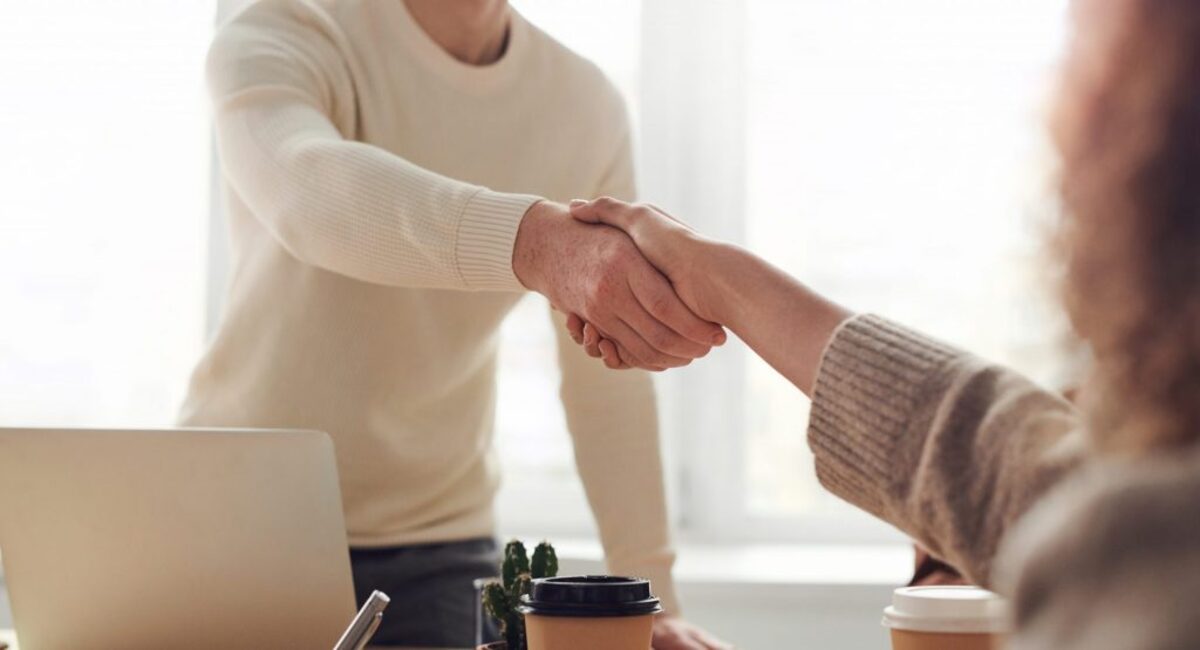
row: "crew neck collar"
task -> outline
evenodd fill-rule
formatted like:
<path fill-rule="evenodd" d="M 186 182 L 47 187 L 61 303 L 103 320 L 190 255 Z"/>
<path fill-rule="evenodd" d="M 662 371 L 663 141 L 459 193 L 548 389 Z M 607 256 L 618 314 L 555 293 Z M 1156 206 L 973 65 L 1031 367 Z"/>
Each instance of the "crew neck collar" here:
<path fill-rule="evenodd" d="M 516 76 L 520 63 L 528 47 L 528 25 L 516 10 L 509 5 L 509 32 L 505 51 L 499 59 L 492 63 L 484 65 L 473 65 L 459 60 L 446 51 L 422 29 L 410 12 L 404 0 L 390 0 L 396 7 L 397 22 L 401 38 L 405 44 L 423 64 L 448 83 L 464 91 L 480 93 L 496 90 L 510 83 Z"/>

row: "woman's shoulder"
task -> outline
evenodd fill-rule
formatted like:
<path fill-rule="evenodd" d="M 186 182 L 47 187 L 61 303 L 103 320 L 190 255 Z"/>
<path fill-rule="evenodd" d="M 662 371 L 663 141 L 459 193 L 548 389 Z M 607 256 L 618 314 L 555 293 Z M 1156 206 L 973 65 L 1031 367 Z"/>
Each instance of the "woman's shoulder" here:
<path fill-rule="evenodd" d="M 1006 540 L 997 577 L 1001 590 L 1013 597 L 1018 631 L 1013 641 L 1016 648 L 1167 648 L 1200 647 L 1200 628 L 1179 617 L 1200 602 L 1200 451 L 1190 450 L 1134 460 L 1094 461 L 1040 502 Z"/>

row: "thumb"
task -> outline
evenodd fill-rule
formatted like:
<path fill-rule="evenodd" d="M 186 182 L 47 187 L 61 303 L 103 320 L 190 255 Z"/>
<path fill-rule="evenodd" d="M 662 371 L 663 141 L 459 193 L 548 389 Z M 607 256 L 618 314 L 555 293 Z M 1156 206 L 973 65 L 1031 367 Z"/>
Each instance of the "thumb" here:
<path fill-rule="evenodd" d="M 604 224 L 629 231 L 631 223 L 630 218 L 633 207 L 626 203 L 609 197 L 601 197 L 590 201 L 573 200 L 570 204 L 570 212 L 576 219 L 587 223 Z"/>
<path fill-rule="evenodd" d="M 580 199 L 575 199 L 569 202 L 569 212 L 575 219 L 582 222 L 595 224 L 603 222 L 601 215 L 595 208 L 592 202 Z"/>

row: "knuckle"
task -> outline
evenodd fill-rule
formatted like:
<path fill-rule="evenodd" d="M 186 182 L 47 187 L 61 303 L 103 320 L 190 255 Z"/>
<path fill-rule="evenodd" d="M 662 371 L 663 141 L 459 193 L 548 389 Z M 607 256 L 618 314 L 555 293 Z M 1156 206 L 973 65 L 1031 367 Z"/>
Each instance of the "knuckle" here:
<path fill-rule="evenodd" d="M 584 294 L 584 303 L 586 308 L 593 315 L 608 302 L 608 297 L 612 290 L 611 286 L 612 282 L 606 273 L 593 278 L 587 285 Z"/>

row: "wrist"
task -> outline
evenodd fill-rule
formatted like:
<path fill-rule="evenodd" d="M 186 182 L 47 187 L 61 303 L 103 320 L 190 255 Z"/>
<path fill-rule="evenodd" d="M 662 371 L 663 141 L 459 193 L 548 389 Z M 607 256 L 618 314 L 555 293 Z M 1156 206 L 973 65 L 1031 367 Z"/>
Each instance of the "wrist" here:
<path fill-rule="evenodd" d="M 715 317 L 722 323 L 736 330 L 765 316 L 765 312 L 778 310 L 779 306 L 770 299 L 772 295 L 787 296 L 788 308 L 804 315 L 804 321 L 825 325 L 831 323 L 835 325 L 851 313 L 847 310 L 814 291 L 803 283 L 750 252 L 736 245 L 722 242 L 713 242 L 697 258 L 701 267 L 695 275 L 703 285 Z"/>
<path fill-rule="evenodd" d="M 747 315 L 749 308 L 753 307 L 753 300 L 747 300 L 745 288 L 746 275 L 752 272 L 751 255 L 741 247 L 723 241 L 705 240 L 695 250 L 696 270 L 693 274 L 697 281 L 699 291 L 705 296 L 712 319 L 732 329 L 736 328 Z"/>
<path fill-rule="evenodd" d="M 565 224 L 566 209 L 560 205 L 546 200 L 542 200 L 530 205 L 519 225 L 513 249 L 512 269 L 514 273 L 523 286 L 533 291 L 544 293 L 543 280 L 545 276 L 544 269 L 555 247 L 547 245 L 553 236 L 553 232 Z"/>

